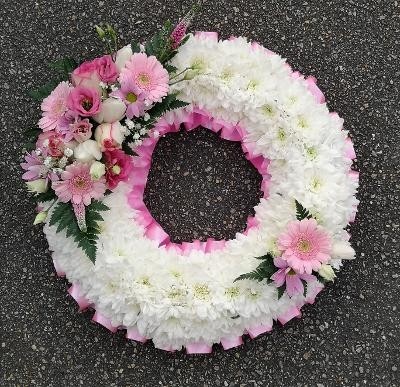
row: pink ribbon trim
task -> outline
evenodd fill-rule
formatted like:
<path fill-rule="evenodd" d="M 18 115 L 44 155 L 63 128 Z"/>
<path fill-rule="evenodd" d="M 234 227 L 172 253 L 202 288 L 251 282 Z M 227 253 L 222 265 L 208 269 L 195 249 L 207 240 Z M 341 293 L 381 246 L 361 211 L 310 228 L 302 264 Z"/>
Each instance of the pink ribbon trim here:
<path fill-rule="evenodd" d="M 264 333 L 268 332 L 272 330 L 272 325 L 265 325 L 261 324 L 259 325 L 254 327 L 248 328 L 246 328 L 246 330 L 249 335 L 251 339 L 253 339 L 258 336 Z"/>
<path fill-rule="evenodd" d="M 189 354 L 208 354 L 212 352 L 212 346 L 210 346 L 204 343 L 191 343 L 187 345 L 186 346 L 186 352 Z"/>
<path fill-rule="evenodd" d="M 356 154 L 354 148 L 352 140 L 348 137 L 346 138 L 345 151 L 345 156 L 348 158 L 352 160 L 356 158 Z"/>
<path fill-rule="evenodd" d="M 305 81 L 308 89 L 312 94 L 317 103 L 321 103 L 319 104 L 325 103 L 325 97 L 321 90 L 319 89 L 317 85 L 317 81 L 315 77 L 311 76 L 309 76 Z"/>
<path fill-rule="evenodd" d="M 147 340 L 147 338 L 141 335 L 138 330 L 137 328 L 130 328 L 128 330 L 127 329 L 126 338 L 134 340 L 138 342 L 145 343 Z"/>
<path fill-rule="evenodd" d="M 134 159 L 134 164 L 131 176 L 132 189 L 128 196 L 128 202 L 131 207 L 136 210 L 135 219 L 145 230 L 145 236 L 154 241 L 160 246 L 164 246 L 168 250 L 173 250 L 188 257 L 193 251 L 201 251 L 206 253 L 225 248 L 226 240 L 217 241 L 211 238 L 204 242 L 196 240 L 179 244 L 170 242 L 169 236 L 151 215 L 143 201 L 143 196 L 151 164 L 152 153 L 159 139 L 149 136 L 136 150 L 137 155 Z M 254 166 L 263 177 L 261 188 L 264 193 L 264 198 L 269 197 L 269 186 L 271 177 L 268 173 L 269 160 L 265 158 L 255 150 L 255 144 L 251 142 L 243 142 L 247 135 L 246 130 L 235 123 L 231 123 L 221 119 L 217 119 L 204 110 L 194 106 L 192 111 L 183 110 L 176 112 L 170 112 L 159 120 L 155 127 L 162 134 L 178 131 L 182 123 L 188 132 L 200 126 L 205 127 L 217 133 L 223 138 L 230 141 L 241 141 L 242 148 L 245 156 Z M 246 236 L 250 229 L 258 226 L 258 222 L 253 217 L 249 217 L 246 230 L 242 233 Z"/>
<path fill-rule="evenodd" d="M 91 304 L 89 300 L 81 294 L 79 286 L 76 284 L 72 284 L 72 285 L 68 290 L 68 292 L 71 296 L 77 303 L 79 307 L 79 311 L 82 311 L 88 308 Z"/>
<path fill-rule="evenodd" d="M 241 345 L 243 344 L 243 341 L 242 336 L 237 336 L 239 337 L 233 337 L 223 338 L 221 339 L 221 343 L 225 351 Z"/>
<path fill-rule="evenodd" d="M 196 31 L 194 35 L 197 38 L 204 39 L 208 39 L 216 41 L 218 41 L 218 33 L 213 31 Z"/>
<path fill-rule="evenodd" d="M 92 319 L 92 321 L 99 323 L 101 325 L 113 333 L 115 333 L 118 329 L 118 328 L 113 326 L 110 319 L 107 318 L 98 312 L 96 311 Z"/>
<path fill-rule="evenodd" d="M 299 317 L 301 316 L 301 312 L 300 311 L 297 307 L 293 306 L 294 307 L 289 308 L 286 312 L 282 314 L 278 317 L 278 321 L 283 325 L 295 317 Z"/>

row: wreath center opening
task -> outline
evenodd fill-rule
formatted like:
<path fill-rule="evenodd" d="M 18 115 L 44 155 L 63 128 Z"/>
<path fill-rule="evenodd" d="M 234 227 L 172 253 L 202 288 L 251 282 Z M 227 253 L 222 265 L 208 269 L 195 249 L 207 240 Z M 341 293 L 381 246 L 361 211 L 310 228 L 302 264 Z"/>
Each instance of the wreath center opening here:
<path fill-rule="evenodd" d="M 205 241 L 209 238 L 217 240 L 234 239 L 237 232 L 242 232 L 246 229 L 248 216 L 254 216 L 254 209 L 263 195 L 261 188 L 262 177 L 255 167 L 246 158 L 239 141 L 231 141 L 223 139 L 217 134 L 202 126 L 190 131 L 182 129 L 178 132 L 167 134 L 159 140 L 154 151 L 143 199 L 150 213 L 169 236 L 171 242 L 180 243 L 196 240 Z"/>

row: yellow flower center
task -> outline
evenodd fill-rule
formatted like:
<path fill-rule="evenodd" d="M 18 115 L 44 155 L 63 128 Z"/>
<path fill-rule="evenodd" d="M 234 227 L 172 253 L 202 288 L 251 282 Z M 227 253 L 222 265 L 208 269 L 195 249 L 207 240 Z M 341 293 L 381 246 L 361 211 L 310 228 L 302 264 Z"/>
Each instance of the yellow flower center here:
<path fill-rule="evenodd" d="M 139 74 L 137 79 L 141 86 L 145 87 L 149 86 L 150 82 L 150 78 L 148 74 L 142 73 L 140 74 Z"/>
<path fill-rule="evenodd" d="M 305 253 L 306 253 L 310 252 L 311 248 L 311 245 L 309 241 L 304 239 L 300 239 L 298 243 L 297 244 L 297 248 L 300 252 Z"/>
<path fill-rule="evenodd" d="M 131 92 L 130 92 L 126 95 L 126 99 L 129 103 L 133 103 L 137 101 L 137 95 Z"/>

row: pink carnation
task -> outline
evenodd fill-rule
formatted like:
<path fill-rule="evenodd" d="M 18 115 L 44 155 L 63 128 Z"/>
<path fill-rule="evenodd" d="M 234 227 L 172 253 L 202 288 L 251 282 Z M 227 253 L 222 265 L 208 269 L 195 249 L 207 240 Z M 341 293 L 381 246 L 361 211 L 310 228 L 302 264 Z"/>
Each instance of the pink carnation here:
<path fill-rule="evenodd" d="M 283 251 L 282 255 L 282 259 L 286 260 L 289 266 L 295 270 L 298 274 L 306 273 L 311 274 L 313 270 L 318 270 L 322 263 L 327 263 L 330 258 L 331 241 L 329 236 L 322 228 L 318 226 L 315 219 L 304 219 L 300 221 L 293 221 L 288 224 L 287 229 L 278 239 L 278 248 Z"/>
<path fill-rule="evenodd" d="M 80 143 L 81 143 L 91 138 L 92 134 L 92 129 L 93 125 L 90 123 L 88 118 L 84 118 L 86 119 L 77 119 L 74 123 L 70 124 L 69 136 L 72 140 L 72 138 Z"/>
<path fill-rule="evenodd" d="M 61 134 L 53 131 L 44 132 L 39 135 L 36 145 L 42 152 L 45 156 L 58 157 L 62 157 L 64 152 L 65 147 L 65 143 Z"/>
<path fill-rule="evenodd" d="M 156 102 L 160 100 L 168 94 L 169 86 L 168 84 L 169 80 L 168 72 L 156 58 L 154 55 L 149 57 L 144 53 L 134 53 L 121 72 L 120 82 L 124 83 L 131 79 L 138 90 L 143 93 L 146 100 L 150 102 Z"/>
<path fill-rule="evenodd" d="M 109 150 L 104 152 L 105 161 L 106 169 L 106 179 L 108 188 L 112 190 L 117 186 L 120 181 L 127 181 L 132 170 L 132 164 L 131 157 L 126 154 L 121 150 L 117 149 Z"/>
<path fill-rule="evenodd" d="M 99 199 L 103 196 L 106 189 L 104 177 L 97 180 L 91 178 L 89 165 L 80 163 L 73 163 L 75 164 L 68 165 L 65 170 L 61 174 L 61 181 L 53 182 L 52 187 L 55 191 L 60 201 L 65 203 L 70 201 L 74 204 L 78 204 L 82 203 L 88 206 L 91 202 L 91 199 Z"/>
<path fill-rule="evenodd" d="M 59 125 L 64 122 L 64 118 L 68 110 L 67 104 L 67 100 L 71 91 L 71 88 L 68 82 L 61 82 L 51 93 L 51 94 L 42 101 L 41 107 L 42 113 L 42 117 L 39 121 L 38 126 L 44 131 L 48 131 L 57 129 Z"/>
<path fill-rule="evenodd" d="M 100 94 L 98 90 L 93 88 L 81 86 L 76 86 L 71 92 L 68 97 L 67 102 L 68 108 L 74 112 L 82 116 L 87 117 L 92 116 L 96 114 L 100 111 L 101 103 L 101 99 Z"/>

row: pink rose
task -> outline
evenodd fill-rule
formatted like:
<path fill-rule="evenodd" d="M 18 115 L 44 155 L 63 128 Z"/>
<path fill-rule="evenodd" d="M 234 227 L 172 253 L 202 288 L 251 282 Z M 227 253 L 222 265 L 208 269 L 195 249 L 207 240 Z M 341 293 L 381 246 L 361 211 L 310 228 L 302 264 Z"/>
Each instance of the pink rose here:
<path fill-rule="evenodd" d="M 113 123 L 104 123 L 98 126 L 95 131 L 95 138 L 102 151 L 111 150 L 116 148 L 120 148 L 122 143 L 124 139 L 124 128 L 118 121 Z"/>
<path fill-rule="evenodd" d="M 131 157 L 125 154 L 122 150 L 116 149 L 112 150 L 108 150 L 104 152 L 105 163 L 106 167 L 106 176 L 107 187 L 112 190 L 117 186 L 120 181 L 127 181 L 132 170 L 132 164 Z"/>
<path fill-rule="evenodd" d="M 97 89 L 99 86 L 100 78 L 97 69 L 98 65 L 97 65 L 96 61 L 85 61 L 77 68 L 72 72 L 71 77 L 72 83 L 76 86 L 96 87 Z"/>
<path fill-rule="evenodd" d="M 82 86 L 76 86 L 71 92 L 68 97 L 67 101 L 67 105 L 69 109 L 78 114 L 85 117 L 93 116 L 99 112 L 101 108 L 101 100 L 99 90 L 91 88 Z"/>
<path fill-rule="evenodd" d="M 118 70 L 115 64 L 110 55 L 105 55 L 105 56 L 95 59 L 94 62 L 96 66 L 96 70 L 99 77 L 102 82 L 107 83 L 111 83 L 115 82 L 118 76 Z"/>
<path fill-rule="evenodd" d="M 63 140 L 62 135 L 53 131 L 48 131 L 40 134 L 37 141 L 36 146 L 42 151 L 45 156 L 58 157 L 62 157 L 65 149 L 65 144 Z"/>
<path fill-rule="evenodd" d="M 93 126 L 89 121 L 89 119 L 85 118 L 86 119 L 78 120 L 70 125 L 70 131 L 74 139 L 80 143 L 81 143 L 91 138 L 92 134 L 92 130 L 91 130 Z"/>

